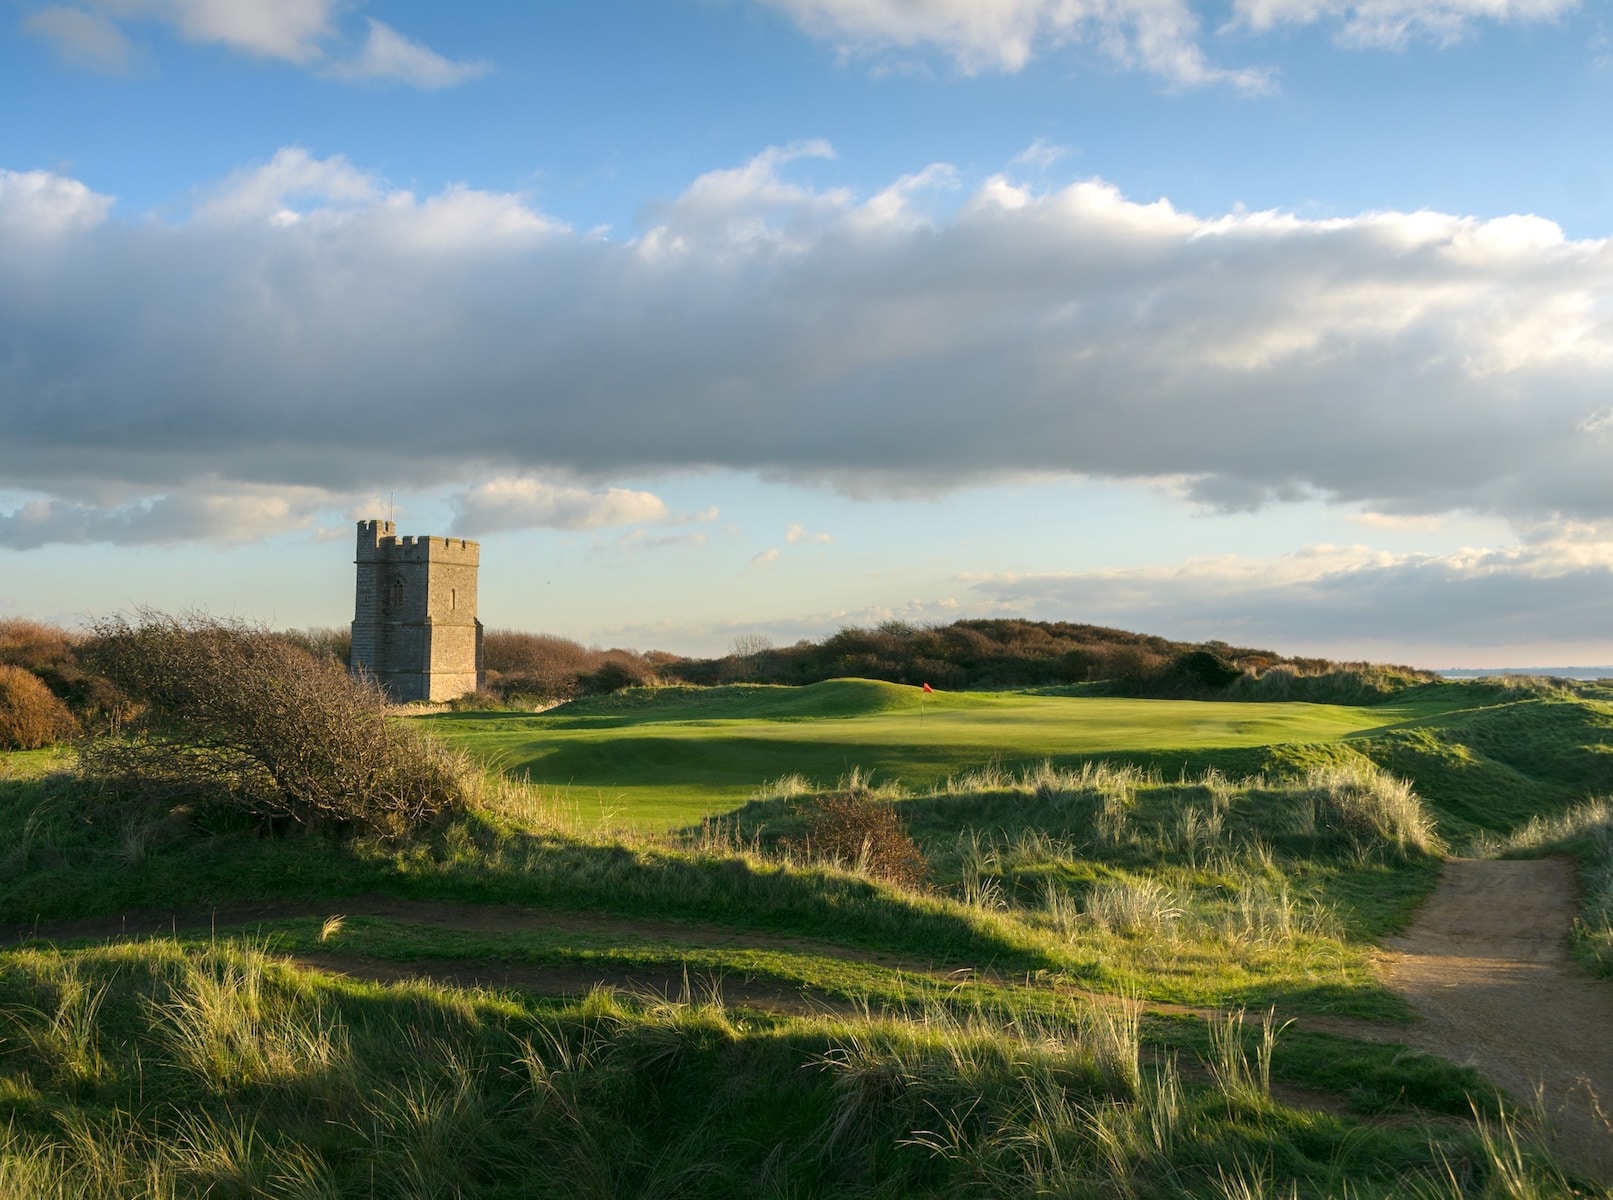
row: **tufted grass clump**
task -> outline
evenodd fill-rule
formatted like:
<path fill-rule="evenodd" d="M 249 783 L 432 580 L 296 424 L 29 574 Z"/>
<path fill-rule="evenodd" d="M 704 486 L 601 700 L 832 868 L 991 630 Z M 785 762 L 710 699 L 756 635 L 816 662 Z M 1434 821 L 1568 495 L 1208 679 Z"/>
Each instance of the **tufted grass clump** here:
<path fill-rule="evenodd" d="M 1438 843 L 1435 825 L 1409 783 L 1363 760 L 1312 768 L 1305 777 L 1300 800 L 1310 808 L 1301 818 L 1321 833 L 1342 838 L 1361 850 L 1424 854 L 1432 852 Z"/>

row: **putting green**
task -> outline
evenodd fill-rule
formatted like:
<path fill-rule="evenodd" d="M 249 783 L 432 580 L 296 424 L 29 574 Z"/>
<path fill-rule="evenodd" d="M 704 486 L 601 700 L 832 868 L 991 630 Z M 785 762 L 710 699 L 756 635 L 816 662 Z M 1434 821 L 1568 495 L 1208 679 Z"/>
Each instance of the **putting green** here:
<path fill-rule="evenodd" d="M 1449 711 L 1458 701 L 1439 693 L 1407 703 L 1369 707 L 1150 700 L 1001 693 L 923 693 L 918 688 L 865 680 L 834 680 L 803 687 L 737 686 L 641 690 L 563 706 L 548 713 L 464 712 L 420 718 L 431 730 L 504 772 L 561 789 L 562 799 L 586 819 L 602 816 L 624 824 L 667 826 L 736 808 L 765 782 L 794 772 L 827 786 L 855 766 L 914 787 L 996 760 L 1009 767 L 1049 760 L 1063 765 L 1104 757 L 1142 762 L 1168 772 L 1214 760 L 1216 754 L 1286 743 L 1330 742 Z M 1240 756 L 1227 755 L 1227 764 L 1236 769 Z"/>

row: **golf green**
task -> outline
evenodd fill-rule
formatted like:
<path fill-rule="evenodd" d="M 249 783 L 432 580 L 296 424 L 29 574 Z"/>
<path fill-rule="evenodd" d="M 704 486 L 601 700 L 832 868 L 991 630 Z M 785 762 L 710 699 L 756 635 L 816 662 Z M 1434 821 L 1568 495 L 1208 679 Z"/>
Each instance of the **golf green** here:
<path fill-rule="evenodd" d="M 566 705 L 545 713 L 463 712 L 420 718 L 433 731 L 496 769 L 557 788 L 561 800 L 583 818 L 662 827 L 693 821 L 740 805 L 763 783 L 795 772 L 828 786 L 853 767 L 912 786 L 927 786 L 953 774 L 994 761 L 1010 767 L 1043 761 L 1069 765 L 1093 758 L 1127 759 L 1170 771 L 1215 760 L 1214 752 L 1245 750 L 1278 744 L 1330 742 L 1441 713 L 1452 703 L 1442 695 L 1410 703 L 1371 706 L 1154 700 L 1006 693 L 924 693 L 915 687 L 863 680 L 834 680 L 803 687 L 757 686 L 646 689 Z"/>

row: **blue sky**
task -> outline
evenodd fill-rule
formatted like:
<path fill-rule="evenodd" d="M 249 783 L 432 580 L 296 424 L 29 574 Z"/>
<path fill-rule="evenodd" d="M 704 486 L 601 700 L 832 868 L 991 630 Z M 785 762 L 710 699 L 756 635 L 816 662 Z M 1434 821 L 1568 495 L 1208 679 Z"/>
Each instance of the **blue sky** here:
<path fill-rule="evenodd" d="M 0 613 L 70 621 L 137 602 L 235 612 L 291 626 L 349 620 L 351 521 L 392 503 L 402 529 L 482 538 L 484 620 L 610 644 L 713 652 L 744 632 L 793 641 L 851 622 L 1014 614 L 1433 666 L 1613 661 L 1613 441 L 1613 24 L 1603 7 L 1564 0 L 1121 0 L 703 0 L 454 6 L 323 0 L 12 0 L 0 21 Z"/>

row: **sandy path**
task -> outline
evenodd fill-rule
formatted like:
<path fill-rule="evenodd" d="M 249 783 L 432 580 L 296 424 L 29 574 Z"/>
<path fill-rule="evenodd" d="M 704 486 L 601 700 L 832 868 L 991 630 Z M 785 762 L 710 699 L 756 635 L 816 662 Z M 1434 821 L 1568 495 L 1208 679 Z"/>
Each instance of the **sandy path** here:
<path fill-rule="evenodd" d="M 1460 1063 L 1469 1063 L 1525 1103 L 1540 1089 L 1557 1126 L 1561 1156 L 1579 1169 L 1613 1179 L 1613 985 L 1594 979 L 1571 961 L 1566 937 L 1577 910 L 1573 863 L 1566 860 L 1499 861 L 1448 859 L 1439 885 L 1403 936 L 1387 940 L 1383 966 L 1386 984 L 1406 997 L 1422 1018 L 1411 1027 L 1396 1027 L 1388 1037 Z"/>

